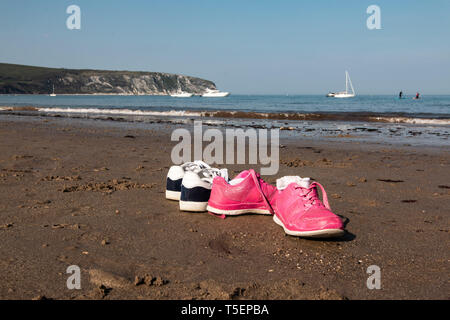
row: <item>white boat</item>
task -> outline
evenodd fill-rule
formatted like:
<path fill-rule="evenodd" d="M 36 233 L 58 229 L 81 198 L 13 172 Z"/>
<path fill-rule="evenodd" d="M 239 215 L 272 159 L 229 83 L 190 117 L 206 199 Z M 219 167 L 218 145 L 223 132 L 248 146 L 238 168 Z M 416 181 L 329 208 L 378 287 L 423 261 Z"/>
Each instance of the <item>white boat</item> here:
<path fill-rule="evenodd" d="M 203 94 L 202 93 L 202 97 L 225 97 L 229 95 L 231 93 L 227 92 L 222 92 L 218 90 L 214 89 L 215 90 L 210 89 L 206 89 L 208 90 Z"/>
<path fill-rule="evenodd" d="M 49 96 L 53 97 L 57 95 L 55 94 L 54 89 L 54 84 L 53 86 L 53 90 L 51 94 Z"/>
<path fill-rule="evenodd" d="M 185 98 L 192 97 L 193 95 L 193 93 L 181 92 L 177 93 L 171 94 L 171 97 Z"/>
<path fill-rule="evenodd" d="M 333 93 L 334 92 L 329 92 L 327 95 L 327 97 L 341 98 L 346 98 L 355 97 L 355 92 L 349 75 L 347 71 L 345 71 L 346 79 L 346 87 L 345 91 Z M 351 92 L 349 92 L 349 85 L 351 89 Z"/>

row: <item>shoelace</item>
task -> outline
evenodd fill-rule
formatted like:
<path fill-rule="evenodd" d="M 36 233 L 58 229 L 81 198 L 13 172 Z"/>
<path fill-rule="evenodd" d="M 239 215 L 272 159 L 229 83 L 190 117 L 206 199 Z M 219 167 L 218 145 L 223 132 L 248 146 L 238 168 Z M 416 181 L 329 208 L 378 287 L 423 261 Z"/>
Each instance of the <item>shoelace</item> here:
<path fill-rule="evenodd" d="M 269 209 L 272 214 L 274 214 L 274 213 L 273 209 L 268 200 L 264 192 L 263 193 L 263 188 L 264 186 L 264 190 L 267 192 L 269 188 L 267 187 L 269 186 L 260 176 L 260 174 L 253 171 L 251 171 L 255 173 L 251 175 L 260 193 L 261 194 L 266 205 Z"/>
<path fill-rule="evenodd" d="M 310 207 L 314 205 L 323 206 L 324 206 L 328 209 L 331 210 L 330 206 L 328 201 L 327 194 L 324 188 L 321 184 L 317 182 L 313 182 L 310 186 L 309 188 L 304 188 L 300 186 L 296 186 L 295 189 L 300 189 L 300 195 L 306 203 L 305 206 L 309 208 Z M 318 194 L 317 190 L 317 186 L 319 186 L 321 190 L 323 199 L 323 204 L 319 197 Z"/>
<path fill-rule="evenodd" d="M 213 179 L 218 176 L 222 177 L 226 180 L 228 180 L 228 173 L 223 170 L 224 169 L 212 168 L 206 168 L 201 170 L 204 176 L 205 177 L 201 179 L 205 179 L 209 181 L 210 182 L 212 182 Z"/>
<path fill-rule="evenodd" d="M 199 160 L 197 160 L 193 162 L 187 162 L 182 165 L 183 168 L 187 171 L 192 171 L 197 173 L 198 172 L 204 169 L 210 168 L 210 166 L 204 162 Z"/>

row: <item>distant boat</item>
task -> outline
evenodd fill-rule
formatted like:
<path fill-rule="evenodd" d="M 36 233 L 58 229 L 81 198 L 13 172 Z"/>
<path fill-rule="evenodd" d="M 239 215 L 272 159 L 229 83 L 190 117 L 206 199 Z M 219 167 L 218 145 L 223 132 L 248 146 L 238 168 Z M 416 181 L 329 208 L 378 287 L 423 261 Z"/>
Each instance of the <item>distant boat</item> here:
<path fill-rule="evenodd" d="M 193 93 L 181 92 L 177 93 L 176 93 L 169 95 L 172 97 L 184 98 L 188 98 L 193 96 Z"/>
<path fill-rule="evenodd" d="M 53 86 L 53 90 L 51 94 L 49 96 L 53 97 L 57 95 L 55 94 L 54 89 L 54 84 Z"/>
<path fill-rule="evenodd" d="M 327 97 L 342 98 L 346 98 L 355 97 L 355 92 L 349 75 L 347 71 L 345 71 L 346 79 L 346 90 L 341 92 L 335 92 L 337 93 L 331 92 L 330 91 L 327 95 Z M 350 86 L 351 90 L 351 94 L 349 91 L 349 84 Z"/>
<path fill-rule="evenodd" d="M 206 89 L 208 90 L 203 94 L 202 93 L 202 97 L 225 97 L 229 95 L 231 94 L 228 92 L 222 92 L 218 90 L 214 89 L 215 90 L 210 89 Z"/>

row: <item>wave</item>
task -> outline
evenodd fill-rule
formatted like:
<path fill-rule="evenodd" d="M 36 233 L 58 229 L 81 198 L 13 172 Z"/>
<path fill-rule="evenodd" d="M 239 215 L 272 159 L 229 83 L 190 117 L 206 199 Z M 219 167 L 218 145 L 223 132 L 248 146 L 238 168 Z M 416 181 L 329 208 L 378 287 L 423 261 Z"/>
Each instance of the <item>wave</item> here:
<path fill-rule="evenodd" d="M 0 106 L 0 111 L 38 111 L 38 109 L 37 107 L 29 106 L 20 106 L 14 107 L 4 106 Z"/>
<path fill-rule="evenodd" d="M 128 115 L 145 116 L 202 116 L 202 112 L 181 111 L 177 110 L 163 111 L 149 111 L 141 110 L 119 109 L 110 109 L 88 108 L 37 108 L 37 111 L 49 113 L 67 113 L 106 114 Z"/>
<path fill-rule="evenodd" d="M 373 121 L 378 122 L 399 123 L 420 124 L 426 124 L 445 125 L 450 125 L 450 119 L 438 119 L 418 118 L 396 117 L 375 117 L 374 116 Z"/>
<path fill-rule="evenodd" d="M 196 110 L 169 110 L 165 111 L 136 109 L 136 110 L 127 109 L 81 108 L 57 108 L 24 106 L 18 107 L 1 106 L 0 111 L 34 111 L 39 113 L 54 114 L 80 114 L 130 116 L 178 117 L 189 117 L 247 119 L 277 120 L 284 121 L 327 121 L 376 122 L 413 124 L 432 125 L 450 125 L 450 116 L 444 115 L 422 114 L 379 113 L 367 112 L 328 112 L 306 113 L 285 112 L 285 113 L 243 111 L 215 110 L 208 111 Z"/>

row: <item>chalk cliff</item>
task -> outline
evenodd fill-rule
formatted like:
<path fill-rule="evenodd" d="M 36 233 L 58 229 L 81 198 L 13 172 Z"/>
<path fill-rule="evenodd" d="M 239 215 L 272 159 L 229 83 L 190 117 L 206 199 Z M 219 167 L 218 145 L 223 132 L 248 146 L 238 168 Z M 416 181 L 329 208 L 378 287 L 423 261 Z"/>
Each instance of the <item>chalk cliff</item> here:
<path fill-rule="evenodd" d="M 0 63 L 0 93 L 5 94 L 48 94 L 52 92 L 54 84 L 55 94 L 124 94 L 147 95 L 166 95 L 180 91 L 198 94 L 202 94 L 208 89 L 216 89 L 215 84 L 211 81 L 189 76 L 157 72 L 116 71 L 98 70 L 66 69 L 49 68 Z"/>

